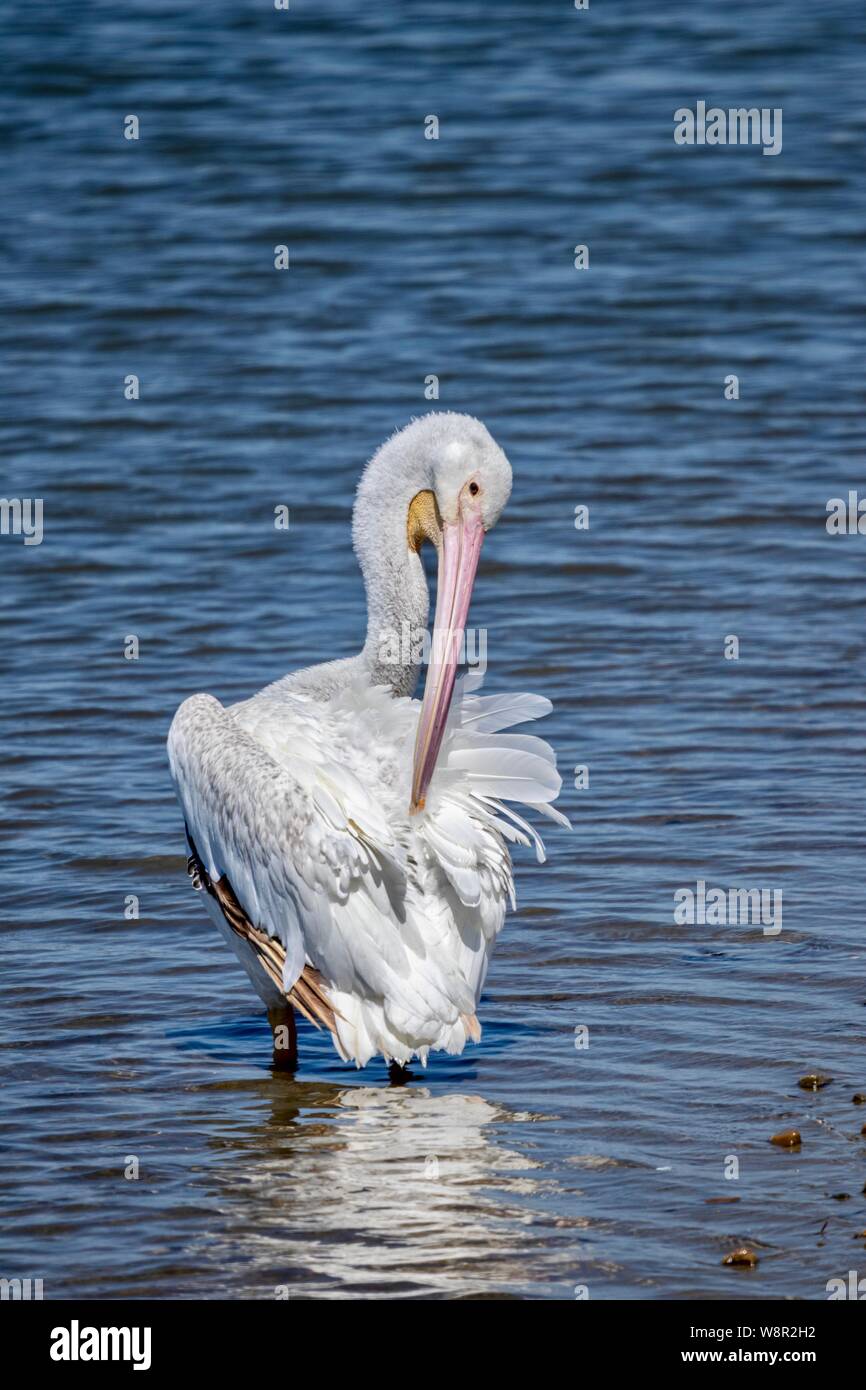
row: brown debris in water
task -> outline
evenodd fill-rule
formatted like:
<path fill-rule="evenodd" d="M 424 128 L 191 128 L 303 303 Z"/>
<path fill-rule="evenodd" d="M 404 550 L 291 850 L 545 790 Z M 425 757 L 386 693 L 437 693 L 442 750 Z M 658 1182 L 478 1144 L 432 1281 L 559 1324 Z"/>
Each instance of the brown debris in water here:
<path fill-rule="evenodd" d="M 741 1199 L 739 1196 L 731 1195 L 729 1196 L 721 1196 L 711 1197 L 705 1200 L 707 1204 L 727 1204 L 739 1202 Z"/>
<path fill-rule="evenodd" d="M 866 1093 L 858 1092 L 852 1098 L 852 1103 L 856 1105 L 866 1104 Z"/>
<path fill-rule="evenodd" d="M 801 1135 L 799 1131 L 795 1129 L 789 1129 L 772 1136 L 769 1142 L 780 1147 L 789 1148 L 799 1147 L 802 1142 Z"/>
<path fill-rule="evenodd" d="M 833 1078 L 816 1072 L 805 1075 L 799 1079 L 797 1084 L 802 1089 L 807 1090 L 816 1091 L 828 1085 L 832 1082 Z"/>
<path fill-rule="evenodd" d="M 753 1268 L 758 1264 L 759 1259 L 758 1255 L 748 1247 L 742 1246 L 727 1255 L 722 1259 L 722 1264 L 728 1266 L 736 1266 Z"/>

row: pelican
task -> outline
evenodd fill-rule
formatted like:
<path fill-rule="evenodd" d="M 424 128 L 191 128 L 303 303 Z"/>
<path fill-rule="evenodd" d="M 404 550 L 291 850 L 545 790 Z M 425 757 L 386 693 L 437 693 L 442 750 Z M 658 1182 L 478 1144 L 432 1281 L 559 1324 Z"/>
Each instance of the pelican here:
<path fill-rule="evenodd" d="M 505 508 L 513 483 L 509 462 L 482 422 L 465 415 L 437 411 L 412 422 L 379 448 L 362 474 L 353 511 L 353 541 L 366 589 L 369 628 L 360 654 L 292 672 L 240 703 L 225 708 L 212 694 L 195 694 L 181 704 L 171 725 L 167 746 L 172 776 L 185 819 L 189 850 L 188 871 L 221 935 L 232 946 L 269 1013 L 278 1063 L 296 1065 L 295 1010 L 330 1032 L 340 1058 L 361 1068 L 376 1054 L 398 1069 L 439 1049 L 454 1055 L 482 1035 L 476 1012 L 492 950 L 514 892 L 509 844 L 534 845 L 540 863 L 545 851 L 537 831 L 507 803 L 520 803 L 567 827 L 568 820 L 552 805 L 562 786 L 553 749 L 537 736 L 502 732 L 549 713 L 550 701 L 527 693 L 480 696 L 477 673 L 455 679 L 482 542 Z M 425 540 L 438 551 L 436 608 L 422 704 L 413 698 L 428 632 L 429 597 L 420 551 Z"/>

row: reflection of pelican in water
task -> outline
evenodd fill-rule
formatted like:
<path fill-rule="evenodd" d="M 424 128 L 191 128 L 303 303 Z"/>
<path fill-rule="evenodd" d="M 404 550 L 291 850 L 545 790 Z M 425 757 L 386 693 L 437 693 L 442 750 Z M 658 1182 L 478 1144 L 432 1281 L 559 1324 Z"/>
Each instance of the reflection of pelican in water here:
<path fill-rule="evenodd" d="M 576 1221 L 548 1218 L 538 1202 L 531 1213 L 520 1199 L 556 1194 L 556 1183 L 539 1175 L 540 1163 L 496 1141 L 496 1127 L 544 1117 L 513 1114 L 475 1094 L 434 1094 L 424 1089 L 339 1088 L 275 1078 L 269 1088 L 273 1103 L 271 1121 L 242 1140 L 243 1153 L 219 1197 L 227 1222 L 208 1242 L 207 1256 L 236 1271 L 230 1278 L 235 1296 L 273 1298 L 281 1288 L 291 1297 L 459 1297 L 500 1292 L 521 1293 L 529 1281 L 526 1262 L 531 1256 L 534 1280 L 548 1264 L 551 1280 L 567 1281 L 573 1259 Z"/>

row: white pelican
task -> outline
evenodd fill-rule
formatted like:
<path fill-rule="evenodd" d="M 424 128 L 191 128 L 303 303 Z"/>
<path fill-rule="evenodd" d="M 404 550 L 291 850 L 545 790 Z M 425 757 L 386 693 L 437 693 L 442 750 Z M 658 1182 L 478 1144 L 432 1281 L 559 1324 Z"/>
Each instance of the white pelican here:
<path fill-rule="evenodd" d="M 339 1056 L 362 1067 L 376 1054 L 402 1066 L 437 1049 L 460 1054 L 468 1038 L 481 1039 L 476 1010 L 493 946 L 514 891 L 507 841 L 535 845 L 539 862 L 545 858 L 540 837 L 504 802 L 521 802 L 568 827 L 568 821 L 551 804 L 562 786 L 552 749 L 538 737 L 500 732 L 550 712 L 550 701 L 530 694 L 478 696 L 478 676 L 454 680 L 483 536 L 498 520 L 511 491 L 511 466 L 483 424 L 468 415 L 434 413 L 414 421 L 379 448 L 362 475 L 353 512 L 354 545 L 365 582 L 369 617 L 366 642 L 360 654 L 294 672 L 228 709 L 209 694 L 195 694 L 178 708 L 168 736 L 169 759 L 190 842 L 189 871 L 223 937 L 232 945 L 268 1010 L 278 1059 L 293 1066 L 297 1049 L 292 1006 L 331 1032 Z M 437 603 L 423 705 L 413 699 L 430 602 L 419 549 L 426 539 L 438 550 Z"/>

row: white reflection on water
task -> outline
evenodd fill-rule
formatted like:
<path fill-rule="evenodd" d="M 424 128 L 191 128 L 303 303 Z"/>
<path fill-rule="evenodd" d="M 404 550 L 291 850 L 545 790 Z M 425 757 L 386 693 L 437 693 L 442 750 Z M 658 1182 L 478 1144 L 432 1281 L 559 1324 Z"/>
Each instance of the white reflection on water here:
<path fill-rule="evenodd" d="M 475 1094 L 434 1094 L 423 1088 L 334 1088 L 293 1086 L 289 1110 L 277 1099 L 262 1135 L 245 1136 L 243 1157 L 229 1178 L 231 1227 L 206 1242 L 208 1258 L 244 1263 L 242 1296 L 273 1297 L 276 1285 L 287 1284 L 290 1296 L 375 1297 L 418 1295 L 455 1297 L 522 1290 L 527 1282 L 527 1247 L 550 1238 L 547 1221 L 521 1204 L 525 1196 L 556 1195 L 556 1183 L 538 1174 L 539 1162 L 496 1141 L 496 1125 L 537 1120 L 542 1116 L 511 1113 Z M 304 1107 L 310 1088 L 315 1092 L 313 1110 Z M 551 1227 L 579 1226 L 550 1218 Z M 239 1200 L 238 1179 L 247 1200 Z"/>

